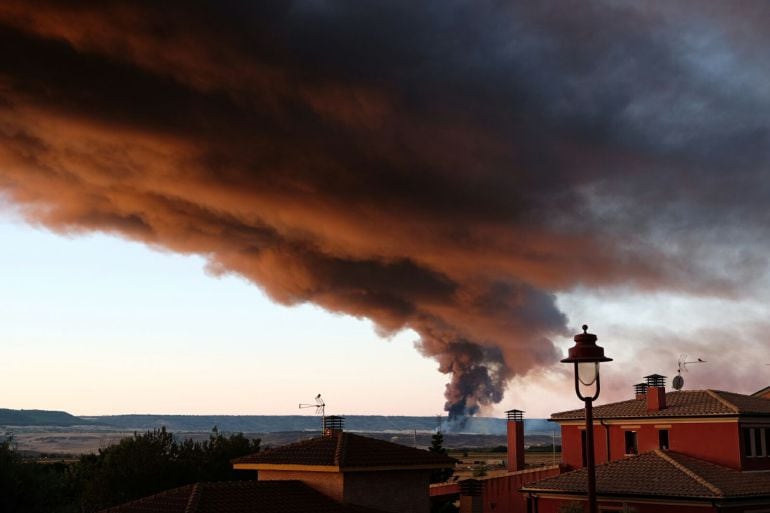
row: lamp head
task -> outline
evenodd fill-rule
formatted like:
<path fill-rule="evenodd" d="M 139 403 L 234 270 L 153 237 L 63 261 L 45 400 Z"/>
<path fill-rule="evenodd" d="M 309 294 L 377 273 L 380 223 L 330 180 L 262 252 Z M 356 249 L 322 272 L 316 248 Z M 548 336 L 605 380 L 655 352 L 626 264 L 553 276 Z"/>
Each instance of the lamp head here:
<path fill-rule="evenodd" d="M 563 363 L 595 363 L 613 361 L 604 355 L 604 349 L 596 344 L 597 339 L 596 335 L 587 332 L 589 326 L 583 325 L 583 333 L 574 336 L 575 345 L 568 350 L 568 357 L 560 361 Z"/>

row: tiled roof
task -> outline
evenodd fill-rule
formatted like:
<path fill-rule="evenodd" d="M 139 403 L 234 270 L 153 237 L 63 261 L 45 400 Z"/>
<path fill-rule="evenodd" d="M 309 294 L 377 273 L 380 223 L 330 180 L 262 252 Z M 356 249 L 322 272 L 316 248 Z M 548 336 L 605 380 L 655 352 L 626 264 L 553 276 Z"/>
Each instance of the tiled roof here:
<path fill-rule="evenodd" d="M 453 467 L 456 460 L 444 455 L 345 432 L 337 432 L 329 436 L 319 437 L 264 451 L 233 460 L 234 465 L 243 464 L 291 465 L 337 467 L 341 470 L 361 468 L 379 467 L 406 468 L 412 467 L 433 468 Z"/>
<path fill-rule="evenodd" d="M 764 496 L 770 497 L 770 472 L 742 472 L 671 451 L 656 450 L 639 455 L 597 466 L 596 471 L 596 486 L 598 495 L 655 496 L 659 497 L 721 499 Z M 543 480 L 524 487 L 524 491 L 534 491 L 585 494 L 587 483 L 587 469 L 579 469 L 556 477 Z"/>
<path fill-rule="evenodd" d="M 342 504 L 318 492 L 298 481 L 260 481 L 255 480 L 211 483 L 199 483 L 177 488 L 104 510 L 99 513 L 308 513 L 382 513 L 377 510 Z"/>
<path fill-rule="evenodd" d="M 692 391 L 678 391 L 666 393 L 666 409 L 648 412 L 646 399 L 636 399 L 596 406 L 593 409 L 594 418 L 601 419 L 659 417 L 690 417 L 713 416 L 770 416 L 770 400 L 762 398 L 722 391 L 712 390 L 696 390 Z M 580 409 L 552 414 L 551 419 L 556 421 L 584 419 L 584 410 Z"/>

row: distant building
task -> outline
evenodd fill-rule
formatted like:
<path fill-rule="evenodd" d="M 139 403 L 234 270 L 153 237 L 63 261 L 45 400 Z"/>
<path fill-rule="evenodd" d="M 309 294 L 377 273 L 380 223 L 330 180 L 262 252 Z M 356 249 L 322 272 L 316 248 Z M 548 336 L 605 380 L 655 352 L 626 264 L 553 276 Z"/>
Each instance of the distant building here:
<path fill-rule="evenodd" d="M 200 483 L 172 490 L 106 510 L 102 513 L 311 513 L 429 513 L 429 474 L 436 469 L 453 467 L 456 460 L 447 456 L 345 432 L 341 428 L 339 416 L 333 428 L 327 428 L 323 436 L 254 454 L 233 461 L 234 469 L 257 470 L 257 481 L 217 483 Z"/>

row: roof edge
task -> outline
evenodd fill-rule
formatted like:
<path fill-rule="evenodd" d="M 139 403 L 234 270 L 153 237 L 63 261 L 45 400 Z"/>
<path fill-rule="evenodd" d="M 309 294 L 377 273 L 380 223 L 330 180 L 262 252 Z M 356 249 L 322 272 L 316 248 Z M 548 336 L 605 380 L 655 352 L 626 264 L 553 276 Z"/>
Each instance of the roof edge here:
<path fill-rule="evenodd" d="M 201 492 L 200 487 L 200 483 L 196 482 L 193 486 L 187 504 L 185 508 L 184 513 L 193 513 L 197 512 L 200 501 Z"/>
<path fill-rule="evenodd" d="M 599 425 L 601 421 L 609 421 L 619 423 L 627 423 L 631 422 L 648 423 L 679 422 L 698 421 L 707 421 L 716 422 L 716 420 L 725 421 L 738 420 L 742 418 L 752 416 L 751 414 L 724 413 L 708 415 L 707 414 L 689 415 L 648 416 L 614 416 L 598 417 L 594 416 L 594 425 Z M 585 418 L 570 418 L 556 420 L 560 425 L 569 423 L 583 425 L 585 424 Z M 770 414 L 756 414 L 754 416 L 768 417 Z"/>
<path fill-rule="evenodd" d="M 739 413 L 739 408 L 734 404 L 728 400 L 724 398 L 716 391 L 711 389 L 707 389 L 706 392 L 727 407 L 733 410 L 735 413 Z M 751 397 L 750 395 L 746 397 Z"/>
<path fill-rule="evenodd" d="M 341 468 L 337 465 L 322 465 L 273 463 L 254 463 L 245 462 L 241 463 L 233 463 L 233 469 L 238 470 L 266 470 L 289 471 L 325 472 L 340 472 Z"/>
<path fill-rule="evenodd" d="M 284 471 L 317 472 L 335 473 L 352 472 L 360 472 L 390 470 L 428 470 L 448 468 L 456 464 L 452 461 L 445 464 L 437 463 L 387 465 L 365 466 L 312 465 L 263 463 L 236 463 L 232 465 L 235 470 L 261 470 Z"/>
<path fill-rule="evenodd" d="M 725 498 L 725 493 L 718 487 L 687 467 L 677 461 L 660 449 L 655 449 L 654 451 L 656 455 L 673 466 L 679 471 L 684 473 L 697 482 L 708 489 L 721 498 Z"/>
<path fill-rule="evenodd" d="M 724 501 L 735 500 L 728 497 L 698 496 L 690 496 L 686 497 L 667 494 L 656 495 L 642 494 L 637 494 L 625 492 L 615 493 L 605 493 L 597 492 L 597 499 L 604 499 L 608 500 L 619 501 L 625 498 L 632 499 L 641 499 L 648 503 L 654 504 L 663 501 L 673 501 L 682 503 L 707 501 L 710 504 L 716 501 Z M 586 497 L 586 493 L 582 492 L 558 490 L 530 487 L 523 487 L 519 489 L 521 492 L 532 493 L 548 496 L 563 496 Z"/>

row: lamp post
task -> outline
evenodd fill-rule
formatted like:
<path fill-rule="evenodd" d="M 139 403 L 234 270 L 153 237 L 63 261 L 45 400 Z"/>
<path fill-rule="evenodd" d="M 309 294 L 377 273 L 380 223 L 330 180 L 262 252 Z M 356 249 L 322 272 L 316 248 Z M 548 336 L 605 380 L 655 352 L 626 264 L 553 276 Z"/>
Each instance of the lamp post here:
<path fill-rule="evenodd" d="M 589 509 L 589 513 L 597 513 L 594 446 L 592 402 L 598 398 L 600 391 L 600 382 L 599 363 L 613 360 L 604 356 L 604 349 L 596 344 L 597 336 L 587 332 L 588 326 L 582 325 L 583 333 L 574 336 L 575 345 L 568 350 L 568 357 L 560 361 L 561 363 L 574 363 L 574 378 L 575 390 L 578 398 L 584 401 L 585 405 L 586 439 L 586 463 L 588 479 L 588 487 L 587 494 Z M 580 385 L 585 386 L 588 393 L 584 395 Z"/>

